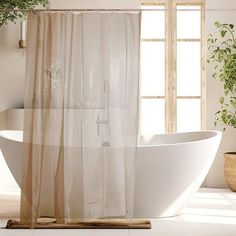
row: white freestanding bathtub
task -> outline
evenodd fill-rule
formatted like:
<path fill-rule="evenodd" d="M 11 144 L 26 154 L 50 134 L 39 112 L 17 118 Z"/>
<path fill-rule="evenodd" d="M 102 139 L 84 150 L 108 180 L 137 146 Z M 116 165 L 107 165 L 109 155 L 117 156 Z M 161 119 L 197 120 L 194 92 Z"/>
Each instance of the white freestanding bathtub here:
<path fill-rule="evenodd" d="M 195 132 L 174 134 L 158 135 L 150 137 L 142 136 L 140 139 L 137 153 L 136 164 L 135 194 L 134 205 L 134 217 L 146 217 L 150 218 L 157 217 L 165 217 L 178 215 L 188 202 L 191 197 L 199 188 L 207 174 L 213 162 L 221 140 L 221 132 L 217 131 L 205 131 L 201 132 Z M 0 147 L 10 170 L 19 186 L 21 182 L 21 172 L 23 160 L 23 131 L 14 131 L 6 130 L 0 132 Z"/>

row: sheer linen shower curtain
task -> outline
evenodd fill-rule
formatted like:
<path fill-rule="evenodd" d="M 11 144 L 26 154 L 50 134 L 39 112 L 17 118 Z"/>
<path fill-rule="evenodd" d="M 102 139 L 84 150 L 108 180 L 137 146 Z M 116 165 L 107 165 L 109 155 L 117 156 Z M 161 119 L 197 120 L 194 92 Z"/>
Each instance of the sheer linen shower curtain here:
<path fill-rule="evenodd" d="M 40 12 L 29 15 L 28 20 L 26 84 L 25 96 L 24 147 L 25 154 L 22 183 L 21 208 L 21 223 L 34 226 L 41 215 L 55 217 L 58 223 L 67 223 L 94 218 L 107 217 L 132 217 L 133 209 L 135 164 L 138 130 L 139 74 L 140 12 L 133 12 Z"/>

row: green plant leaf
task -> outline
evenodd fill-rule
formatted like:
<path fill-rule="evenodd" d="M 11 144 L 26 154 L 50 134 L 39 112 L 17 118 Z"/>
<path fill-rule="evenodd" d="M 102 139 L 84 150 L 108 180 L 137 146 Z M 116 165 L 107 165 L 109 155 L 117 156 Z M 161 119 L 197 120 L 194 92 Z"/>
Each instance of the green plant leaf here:
<path fill-rule="evenodd" d="M 208 63 L 212 64 L 212 78 L 219 80 L 222 84 L 223 88 L 223 94 L 225 95 L 219 97 L 219 104 L 220 108 L 215 114 L 214 125 L 221 123 L 225 126 L 231 126 L 236 128 L 236 36 L 234 35 L 234 31 L 235 25 L 225 23 L 223 24 L 217 21 L 216 20 L 215 27 L 219 30 L 214 34 L 210 34 L 208 42 L 208 47 L 209 55 L 207 59 Z"/>
<path fill-rule="evenodd" d="M 227 32 L 228 31 L 223 30 L 219 33 L 221 33 L 221 37 L 224 38 Z"/>
<path fill-rule="evenodd" d="M 233 24 L 229 24 L 230 29 L 233 30 L 234 29 L 234 25 Z"/>
<path fill-rule="evenodd" d="M 27 14 L 33 10 L 38 6 L 49 7 L 50 5 L 50 0 L 5 0 L 1 0 L 0 3 L 0 27 L 9 23 L 12 22 L 16 23 L 16 20 L 19 19 L 24 19 L 27 15 Z"/>
<path fill-rule="evenodd" d="M 225 99 L 223 98 L 225 97 L 220 97 L 219 100 L 220 103 L 223 104 Z"/>
<path fill-rule="evenodd" d="M 215 24 L 216 28 L 220 28 L 222 25 L 220 22 L 216 21 Z"/>
<path fill-rule="evenodd" d="M 226 50 L 229 54 L 230 53 L 232 52 L 231 48 L 226 48 Z"/>

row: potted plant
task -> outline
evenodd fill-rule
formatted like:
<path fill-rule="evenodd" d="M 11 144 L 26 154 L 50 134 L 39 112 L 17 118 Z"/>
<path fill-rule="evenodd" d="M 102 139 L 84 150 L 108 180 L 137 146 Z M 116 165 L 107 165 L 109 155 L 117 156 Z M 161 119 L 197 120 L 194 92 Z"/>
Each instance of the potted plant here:
<path fill-rule="evenodd" d="M 219 22 L 214 22 L 217 29 L 217 34 L 210 34 L 208 41 L 209 46 L 208 49 L 210 54 L 209 56 L 208 63 L 211 63 L 213 67 L 213 78 L 218 79 L 223 83 L 223 87 L 224 91 L 223 95 L 219 98 L 220 108 L 215 114 L 215 118 L 214 123 L 215 127 L 219 123 L 223 124 L 225 131 L 225 127 L 230 126 L 236 129 L 236 44 L 235 25 L 231 24 L 223 24 Z M 229 187 L 232 191 L 236 191 L 236 152 L 229 153 L 225 153 L 224 156 L 225 157 L 224 166 L 225 179 Z"/>
<path fill-rule="evenodd" d="M 24 19 L 29 11 L 30 11 L 36 8 L 34 7 L 40 6 L 45 7 L 49 7 L 49 0 L 13 0 L 3 0 L 5 1 L 0 1 L 0 27 L 10 22 L 14 22 L 15 23 L 17 19 Z"/>

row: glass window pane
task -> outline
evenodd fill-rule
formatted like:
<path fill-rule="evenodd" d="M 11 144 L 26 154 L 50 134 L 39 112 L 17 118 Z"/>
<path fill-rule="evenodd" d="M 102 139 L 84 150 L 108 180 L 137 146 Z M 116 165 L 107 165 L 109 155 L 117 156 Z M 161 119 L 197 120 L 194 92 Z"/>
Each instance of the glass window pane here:
<path fill-rule="evenodd" d="M 177 38 L 190 38 L 199 39 L 201 36 L 201 17 L 200 6 L 177 6 L 177 16 Z M 197 9 L 193 11 L 190 10 L 193 9 Z M 198 10 L 199 8 L 199 12 Z"/>
<path fill-rule="evenodd" d="M 165 103 L 164 99 L 142 99 L 141 102 L 141 133 L 142 135 L 161 134 L 165 132 Z"/>
<path fill-rule="evenodd" d="M 177 45 L 177 95 L 180 96 L 200 96 L 201 90 L 201 49 L 200 42 L 178 42 Z"/>
<path fill-rule="evenodd" d="M 155 9 L 164 10 L 162 11 L 144 11 L 142 12 L 141 27 L 141 38 L 149 38 L 161 39 L 165 38 L 165 15 L 164 6 L 146 6 L 141 8 L 143 8 L 143 9 L 147 8 L 150 9 L 154 8 Z"/>
<path fill-rule="evenodd" d="M 165 43 L 163 42 L 142 42 L 141 47 L 141 95 L 144 96 L 164 96 L 165 92 Z"/>
<path fill-rule="evenodd" d="M 197 131 L 201 130 L 201 104 L 200 99 L 177 99 L 177 132 Z"/>

